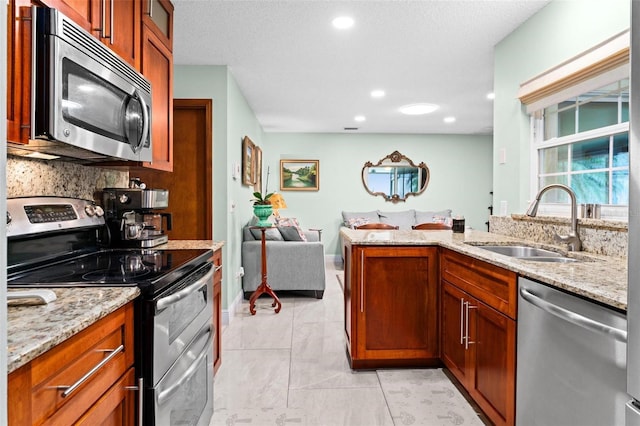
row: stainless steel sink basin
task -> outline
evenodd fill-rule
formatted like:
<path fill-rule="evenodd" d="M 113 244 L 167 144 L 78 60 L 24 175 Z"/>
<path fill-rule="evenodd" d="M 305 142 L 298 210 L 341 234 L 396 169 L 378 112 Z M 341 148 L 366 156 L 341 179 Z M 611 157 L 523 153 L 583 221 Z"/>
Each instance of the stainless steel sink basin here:
<path fill-rule="evenodd" d="M 541 262 L 570 263 L 579 261 L 579 260 L 565 256 L 560 253 L 545 249 L 518 245 L 508 245 L 504 246 L 500 245 L 490 245 L 484 246 L 480 245 L 476 247 L 503 255 L 516 258 L 521 260 Z"/>
<path fill-rule="evenodd" d="M 477 247 L 500 254 L 512 257 L 562 257 L 561 254 L 546 249 L 524 246 L 515 245 L 513 246 L 501 246 L 490 245 L 486 246 L 477 246 Z"/>

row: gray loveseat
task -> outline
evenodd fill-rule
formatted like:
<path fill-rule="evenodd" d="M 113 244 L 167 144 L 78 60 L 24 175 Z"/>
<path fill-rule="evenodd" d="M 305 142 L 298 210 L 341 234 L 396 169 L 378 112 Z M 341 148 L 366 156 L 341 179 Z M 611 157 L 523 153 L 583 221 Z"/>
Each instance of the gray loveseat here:
<path fill-rule="evenodd" d="M 300 241 L 296 234 L 300 235 L 295 227 L 274 227 L 267 230 L 266 250 L 268 283 L 274 291 L 292 291 L 322 299 L 325 288 L 325 277 L 324 250 L 319 231 L 301 230 L 307 241 Z M 261 239 L 260 230 L 245 226 L 243 230 L 242 255 L 242 264 L 244 271 L 242 282 L 244 296 L 247 300 L 262 280 L 261 269 Z"/>

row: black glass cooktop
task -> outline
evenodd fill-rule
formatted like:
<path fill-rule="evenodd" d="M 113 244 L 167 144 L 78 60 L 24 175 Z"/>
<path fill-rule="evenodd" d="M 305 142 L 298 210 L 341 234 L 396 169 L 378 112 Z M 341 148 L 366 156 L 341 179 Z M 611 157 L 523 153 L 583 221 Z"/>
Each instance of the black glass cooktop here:
<path fill-rule="evenodd" d="M 173 250 L 133 249 L 128 250 L 117 249 L 98 251 L 59 261 L 55 261 L 18 271 L 10 271 L 8 278 L 8 287 L 70 287 L 103 286 L 125 286 L 154 287 L 154 292 L 176 280 L 205 263 L 211 255 L 210 250 L 202 249 Z"/>

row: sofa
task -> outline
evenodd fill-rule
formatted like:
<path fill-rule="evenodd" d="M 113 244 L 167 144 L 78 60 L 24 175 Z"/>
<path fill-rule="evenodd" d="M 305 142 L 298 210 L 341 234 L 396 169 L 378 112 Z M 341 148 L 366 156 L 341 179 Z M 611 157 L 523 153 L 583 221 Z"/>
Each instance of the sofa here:
<path fill-rule="evenodd" d="M 366 212 L 342 212 L 343 222 L 343 226 L 354 228 L 363 224 L 382 223 L 398 226 L 399 230 L 411 230 L 413 226 L 425 223 L 430 223 L 447 222 L 451 220 L 451 209 L 435 211 L 420 211 L 412 209 L 403 211 L 387 212 L 379 210 Z"/>
<path fill-rule="evenodd" d="M 425 223 L 450 223 L 452 210 L 448 209 L 433 211 L 421 211 L 410 209 L 401 211 L 387 212 L 378 210 L 365 212 L 351 212 L 343 211 L 342 214 L 343 219 L 342 226 L 354 229 L 361 225 L 381 223 L 398 226 L 398 230 L 412 230 L 412 227 L 418 225 Z M 340 243 L 342 259 L 344 260 L 345 244 L 341 235 L 340 237 Z"/>
<path fill-rule="evenodd" d="M 270 286 L 275 292 L 286 291 L 322 299 L 325 288 L 325 277 L 324 250 L 319 230 L 304 230 L 290 220 L 266 230 L 267 279 Z M 250 224 L 243 228 L 243 238 L 241 251 L 244 273 L 242 284 L 245 299 L 249 299 L 261 282 L 262 278 L 261 267 L 261 231 L 257 229 L 252 229 Z"/>

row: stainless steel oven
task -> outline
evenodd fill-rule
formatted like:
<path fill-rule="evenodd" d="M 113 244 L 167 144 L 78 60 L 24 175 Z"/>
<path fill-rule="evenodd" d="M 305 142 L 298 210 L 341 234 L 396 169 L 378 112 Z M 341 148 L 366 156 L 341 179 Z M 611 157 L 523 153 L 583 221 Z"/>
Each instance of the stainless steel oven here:
<path fill-rule="evenodd" d="M 105 222 L 102 209 L 91 201 L 57 197 L 9 198 L 7 202 L 8 270 L 8 287 L 45 288 L 49 287 L 136 286 L 142 291 L 135 305 L 135 333 L 136 375 L 143 380 L 142 424 L 146 426 L 208 425 L 213 413 L 213 342 L 216 331 L 213 322 L 213 277 L 215 269 L 211 261 L 213 250 L 196 249 L 174 250 L 142 249 L 116 249 L 102 246 L 100 239 Z"/>

